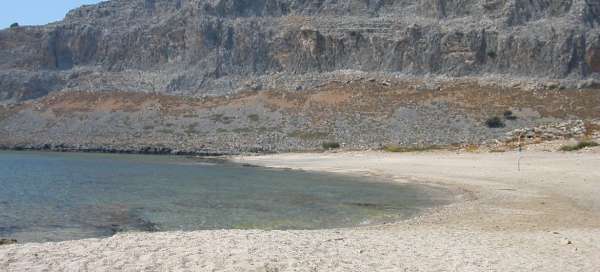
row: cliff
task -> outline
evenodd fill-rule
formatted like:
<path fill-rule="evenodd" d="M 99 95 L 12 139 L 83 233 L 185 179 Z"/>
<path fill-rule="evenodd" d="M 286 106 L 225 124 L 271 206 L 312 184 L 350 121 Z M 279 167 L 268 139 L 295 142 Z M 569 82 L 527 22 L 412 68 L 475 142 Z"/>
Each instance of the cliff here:
<path fill-rule="evenodd" d="M 11 28 L 0 31 L 0 100 L 21 100 L 39 97 L 56 90 L 118 90 L 147 91 L 182 94 L 225 94 L 265 75 L 267 83 L 275 76 L 314 74 L 344 70 L 397 73 L 413 75 L 445 75 L 453 77 L 495 75 L 536 78 L 577 79 L 597 77 L 600 70 L 600 0 L 417 0 L 413 1 L 357 0 L 328 1 L 318 0 L 211 0 L 114 0 L 70 11 L 63 21 L 44 26 Z"/>

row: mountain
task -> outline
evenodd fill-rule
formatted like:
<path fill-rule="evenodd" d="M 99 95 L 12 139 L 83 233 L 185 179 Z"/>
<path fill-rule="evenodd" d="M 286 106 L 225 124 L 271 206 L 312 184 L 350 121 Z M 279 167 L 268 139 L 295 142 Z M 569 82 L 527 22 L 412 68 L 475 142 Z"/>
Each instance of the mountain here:
<path fill-rule="evenodd" d="M 6 145 L 62 145 L 76 147 L 154 148 L 161 145 L 168 149 L 261 150 L 311 149 L 326 141 L 339 141 L 352 148 L 369 148 L 391 143 L 410 144 L 443 144 L 477 142 L 499 137 L 509 129 L 572 118 L 589 119 L 599 118 L 600 40 L 600 0 L 217 0 L 114 0 L 71 10 L 62 21 L 43 26 L 13 27 L 0 31 L 0 104 L 0 143 Z M 491 130 L 483 124 L 485 119 L 509 110 L 521 117 L 504 128 Z"/>

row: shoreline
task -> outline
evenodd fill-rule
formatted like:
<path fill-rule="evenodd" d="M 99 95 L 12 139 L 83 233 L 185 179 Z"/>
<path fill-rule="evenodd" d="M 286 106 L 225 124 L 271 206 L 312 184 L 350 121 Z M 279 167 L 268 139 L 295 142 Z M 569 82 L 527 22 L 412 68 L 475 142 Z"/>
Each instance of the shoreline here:
<path fill-rule="evenodd" d="M 235 230 L 151 233 L 124 233 L 108 238 L 41 244 L 19 244 L 0 247 L 0 267 L 9 271 L 18 271 L 25 268 L 45 267 L 51 270 L 87 270 L 91 271 L 114 270 L 165 269 L 230 271 L 234 270 L 275 271 L 311 271 L 425 270 L 496 271 L 592 271 L 600 266 L 600 197 L 599 171 L 600 156 L 595 148 L 592 153 L 525 152 L 521 172 L 513 164 L 516 152 L 474 154 L 439 151 L 420 153 L 349 152 L 331 153 L 296 153 L 229 157 L 234 162 L 267 167 L 391 177 L 394 182 L 412 182 L 458 188 L 462 190 L 464 199 L 408 220 L 388 224 L 340 229 L 283 231 Z"/>
<path fill-rule="evenodd" d="M 125 154 L 148 155 L 163 155 L 186 156 L 213 157 L 239 155 L 239 152 L 229 152 L 210 150 L 179 150 L 167 147 L 151 146 L 135 147 L 110 147 L 106 146 L 102 147 L 91 147 L 87 148 L 64 146 L 57 146 L 46 144 L 44 145 L 36 145 L 10 146 L 0 145 L 0 151 L 12 151 L 35 152 L 46 152 L 69 153 L 85 153 L 108 154 Z"/>

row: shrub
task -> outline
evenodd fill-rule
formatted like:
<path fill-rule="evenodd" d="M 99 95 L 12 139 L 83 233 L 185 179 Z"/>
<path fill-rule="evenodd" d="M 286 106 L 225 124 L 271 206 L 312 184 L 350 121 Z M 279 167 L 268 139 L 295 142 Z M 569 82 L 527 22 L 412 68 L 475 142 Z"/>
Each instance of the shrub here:
<path fill-rule="evenodd" d="M 340 144 L 336 142 L 323 142 L 322 145 L 323 149 L 327 150 L 336 149 L 340 148 Z"/>
<path fill-rule="evenodd" d="M 496 52 L 492 51 L 488 51 L 487 53 L 488 57 L 492 58 L 496 58 L 497 56 Z"/>
<path fill-rule="evenodd" d="M 15 22 L 16 23 L 11 24 L 10 27 L 10 28 L 14 28 L 19 27 L 19 24 Z"/>
<path fill-rule="evenodd" d="M 513 115 L 513 112 L 509 110 L 508 110 L 503 113 L 505 119 L 508 120 L 516 120 L 517 118 L 517 116 Z"/>
<path fill-rule="evenodd" d="M 563 151 L 575 151 L 583 149 L 588 147 L 592 147 L 599 146 L 600 144 L 597 143 L 593 141 L 582 141 L 574 145 L 566 145 L 561 147 L 560 150 Z"/>
<path fill-rule="evenodd" d="M 485 124 L 490 128 L 500 128 L 505 127 L 505 123 L 502 120 L 502 119 L 496 116 L 495 116 L 486 120 Z"/>

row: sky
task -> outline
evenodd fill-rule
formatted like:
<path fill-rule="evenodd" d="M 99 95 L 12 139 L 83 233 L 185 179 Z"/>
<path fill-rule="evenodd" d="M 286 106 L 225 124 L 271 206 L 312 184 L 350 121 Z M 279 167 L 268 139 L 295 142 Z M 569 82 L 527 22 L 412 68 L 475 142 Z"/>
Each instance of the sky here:
<path fill-rule="evenodd" d="M 101 0 L 0 0 L 0 29 L 7 28 L 13 23 L 17 22 L 21 25 L 41 25 L 56 21 L 63 19 L 65 15 L 68 11 L 81 5 L 98 3 Z"/>

